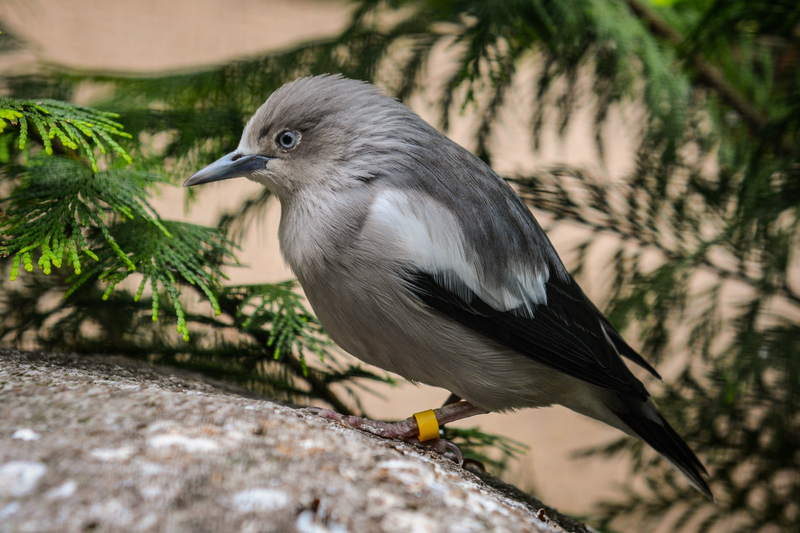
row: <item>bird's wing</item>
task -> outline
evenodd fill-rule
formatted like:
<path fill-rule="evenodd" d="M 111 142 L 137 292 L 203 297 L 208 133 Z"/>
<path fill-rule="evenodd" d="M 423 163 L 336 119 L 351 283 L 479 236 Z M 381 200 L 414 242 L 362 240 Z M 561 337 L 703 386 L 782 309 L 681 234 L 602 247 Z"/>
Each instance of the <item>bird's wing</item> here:
<path fill-rule="evenodd" d="M 427 305 L 502 345 L 545 365 L 571 376 L 599 386 L 645 399 L 650 396 L 642 384 L 625 365 L 600 321 L 575 298 L 577 285 L 570 287 L 557 282 L 546 282 L 547 303 L 535 305 L 532 315 L 517 310 L 499 311 L 466 288 L 456 292 L 446 287 L 454 281 L 443 282 L 442 275 L 410 268 L 405 278 L 408 288 Z"/>
<path fill-rule="evenodd" d="M 641 382 L 632 374 L 622 360 L 619 346 L 625 343 L 567 273 L 556 270 L 559 265 L 548 264 L 538 249 L 539 261 L 533 264 L 524 257 L 526 250 L 514 250 L 521 257 L 501 257 L 496 246 L 479 252 L 464 234 L 462 221 L 450 210 L 428 197 L 390 189 L 378 195 L 372 206 L 364 232 L 367 238 L 376 239 L 400 267 L 404 283 L 412 294 L 433 309 L 503 345 L 540 363 L 592 384 L 645 399 L 649 396 Z M 503 278 L 484 267 L 487 253 L 496 255 L 495 260 L 507 264 Z M 552 247 L 546 238 L 542 246 Z"/>

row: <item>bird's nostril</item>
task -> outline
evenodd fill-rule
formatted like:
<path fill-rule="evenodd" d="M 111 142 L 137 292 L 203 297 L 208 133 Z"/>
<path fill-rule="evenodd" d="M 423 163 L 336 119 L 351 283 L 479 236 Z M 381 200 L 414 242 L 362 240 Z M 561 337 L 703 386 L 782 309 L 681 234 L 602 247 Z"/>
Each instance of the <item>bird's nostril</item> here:
<path fill-rule="evenodd" d="M 244 156 L 242 155 L 244 154 L 237 153 L 231 157 L 231 161 L 236 161 Z"/>

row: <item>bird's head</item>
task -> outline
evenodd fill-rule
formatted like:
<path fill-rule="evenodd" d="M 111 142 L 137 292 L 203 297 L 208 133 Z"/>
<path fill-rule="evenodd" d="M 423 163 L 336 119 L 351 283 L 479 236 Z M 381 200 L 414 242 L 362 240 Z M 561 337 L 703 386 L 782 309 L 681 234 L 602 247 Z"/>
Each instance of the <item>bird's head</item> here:
<path fill-rule="evenodd" d="M 239 177 L 244 177 L 263 184 L 283 201 L 300 191 L 314 189 L 335 190 L 353 187 L 373 179 L 380 173 L 395 170 L 419 144 L 418 135 L 432 128 L 406 107 L 369 84 L 337 76 L 326 75 L 298 79 L 283 86 L 272 94 L 247 123 L 238 148 L 196 173 L 185 182 L 184 187 Z"/>

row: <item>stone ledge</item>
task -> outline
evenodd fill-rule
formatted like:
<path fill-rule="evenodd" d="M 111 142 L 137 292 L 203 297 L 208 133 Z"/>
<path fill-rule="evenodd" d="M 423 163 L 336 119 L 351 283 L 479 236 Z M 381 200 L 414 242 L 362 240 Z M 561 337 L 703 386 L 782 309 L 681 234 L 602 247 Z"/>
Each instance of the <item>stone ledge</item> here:
<path fill-rule="evenodd" d="M 380 439 L 197 376 L 119 358 L 0 351 L 0 531 L 141 531 L 356 532 L 589 532 L 583 527 L 503 482 L 482 474 L 484 481 L 444 459 L 412 445 Z"/>

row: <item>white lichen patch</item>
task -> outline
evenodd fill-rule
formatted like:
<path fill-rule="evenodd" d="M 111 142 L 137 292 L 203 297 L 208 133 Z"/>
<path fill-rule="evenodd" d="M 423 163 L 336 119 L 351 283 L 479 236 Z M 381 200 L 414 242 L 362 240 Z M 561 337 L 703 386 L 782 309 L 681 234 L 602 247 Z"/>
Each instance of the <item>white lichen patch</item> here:
<path fill-rule="evenodd" d="M 91 455 L 94 457 L 103 461 L 120 461 L 128 459 L 136 453 L 136 448 L 132 446 L 124 446 L 119 448 L 99 448 L 91 451 Z"/>
<path fill-rule="evenodd" d="M 115 384 L 116 388 L 120 390 L 138 390 L 142 388 L 139 383 L 126 381 L 123 381 Z"/>
<path fill-rule="evenodd" d="M 328 446 L 325 442 L 317 439 L 304 439 L 299 442 L 299 446 L 305 450 L 325 450 Z"/>
<path fill-rule="evenodd" d="M 137 461 L 136 463 L 139 471 L 141 475 L 146 477 L 163 475 L 168 474 L 170 470 L 164 466 L 160 464 L 148 461 Z"/>
<path fill-rule="evenodd" d="M 151 500 L 161 498 L 164 494 L 164 490 L 160 486 L 152 485 L 145 485 L 139 489 L 139 493 L 143 498 L 147 500 Z"/>
<path fill-rule="evenodd" d="M 180 447 L 189 452 L 208 452 L 217 450 L 220 445 L 211 439 L 190 437 L 179 434 L 164 434 L 152 437 L 147 440 L 147 444 L 153 448 L 160 449 L 172 447 Z"/>
<path fill-rule="evenodd" d="M 466 518 L 447 525 L 447 533 L 481 533 L 486 531 L 486 524 L 479 521 L 479 520 L 471 518 Z"/>
<path fill-rule="evenodd" d="M 25 441 L 34 441 L 39 439 L 40 435 L 33 430 L 29 428 L 20 428 L 12 434 L 12 438 Z"/>
<path fill-rule="evenodd" d="M 467 497 L 467 506 L 470 507 L 478 513 L 483 514 L 487 514 L 496 512 L 500 512 L 504 514 L 508 514 L 508 509 L 504 506 L 499 504 L 495 499 L 491 498 L 480 492 L 470 492 Z"/>
<path fill-rule="evenodd" d="M 147 427 L 147 431 L 150 433 L 172 429 L 178 426 L 177 422 L 170 420 L 158 420 L 153 422 Z"/>
<path fill-rule="evenodd" d="M 241 512 L 267 512 L 279 510 L 285 508 L 288 503 L 289 499 L 287 495 L 284 491 L 276 489 L 259 487 L 245 490 L 237 493 L 232 496 L 230 502 L 232 508 Z"/>
<path fill-rule="evenodd" d="M 225 432 L 225 436 L 226 440 L 234 442 L 240 442 L 250 438 L 252 435 L 252 430 L 249 434 L 235 429 L 233 430 L 229 430 Z"/>
<path fill-rule="evenodd" d="M 21 506 L 19 502 L 13 502 L 1 508 L 0 509 L 0 521 L 5 520 L 10 517 L 18 511 Z"/>
<path fill-rule="evenodd" d="M 48 491 L 45 495 L 48 499 L 62 499 L 67 498 L 71 496 L 76 492 L 78 485 L 74 480 L 69 480 L 57 487 L 55 487 Z"/>
<path fill-rule="evenodd" d="M 37 487 L 41 479 L 47 473 L 47 467 L 43 464 L 39 462 L 27 461 L 13 461 L 0 466 L 0 496 L 10 496 L 15 497 L 24 496 L 33 492 Z"/>

